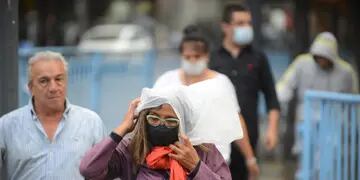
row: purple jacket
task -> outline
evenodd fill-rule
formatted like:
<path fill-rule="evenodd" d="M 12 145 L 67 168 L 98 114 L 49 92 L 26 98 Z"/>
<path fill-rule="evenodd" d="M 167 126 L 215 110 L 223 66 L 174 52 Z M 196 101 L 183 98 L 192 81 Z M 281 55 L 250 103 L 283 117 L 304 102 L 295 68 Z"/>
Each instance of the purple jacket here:
<path fill-rule="evenodd" d="M 165 180 L 169 173 L 166 171 L 153 170 L 146 167 L 146 165 L 138 167 L 136 171 L 134 166 L 131 154 L 128 149 L 129 141 L 128 139 L 124 139 L 117 145 L 109 136 L 96 145 L 86 153 L 81 162 L 80 167 L 80 173 L 87 179 L 101 180 L 104 179 L 113 179 L 118 177 L 124 180 L 138 179 L 145 180 Z M 231 175 L 228 167 L 221 154 L 213 144 L 206 144 L 210 151 L 206 152 L 202 151 L 195 147 L 201 160 L 199 168 L 196 174 L 189 174 L 189 179 L 198 180 L 221 180 L 219 179 L 231 180 Z"/>

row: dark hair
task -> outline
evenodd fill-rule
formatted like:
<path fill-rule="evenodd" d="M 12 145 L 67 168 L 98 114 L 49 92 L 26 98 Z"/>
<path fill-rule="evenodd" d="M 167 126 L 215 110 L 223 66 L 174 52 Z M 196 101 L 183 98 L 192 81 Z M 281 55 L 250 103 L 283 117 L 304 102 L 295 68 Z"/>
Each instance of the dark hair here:
<path fill-rule="evenodd" d="M 249 12 L 249 10 L 245 5 L 241 4 L 227 4 L 224 8 L 223 12 L 222 21 L 228 23 L 230 23 L 232 19 L 232 16 L 234 12 Z"/>
<path fill-rule="evenodd" d="M 179 47 L 180 54 L 183 51 L 183 47 L 184 43 L 193 42 L 201 43 L 201 45 L 199 47 L 203 52 L 208 53 L 210 48 L 209 47 L 209 43 L 207 39 L 204 35 L 204 34 L 201 30 L 197 25 L 188 25 L 183 31 L 183 37 Z"/>

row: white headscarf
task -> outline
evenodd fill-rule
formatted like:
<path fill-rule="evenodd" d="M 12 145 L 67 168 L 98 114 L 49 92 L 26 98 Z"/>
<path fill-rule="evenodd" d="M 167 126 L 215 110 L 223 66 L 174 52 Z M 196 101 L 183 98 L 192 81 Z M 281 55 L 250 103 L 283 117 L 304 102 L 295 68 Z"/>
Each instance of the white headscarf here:
<path fill-rule="evenodd" d="M 188 136 L 193 145 L 198 145 L 204 143 L 224 144 L 229 143 L 237 139 L 241 139 L 243 134 L 239 119 L 238 113 L 233 99 L 228 96 L 220 96 L 224 93 L 230 93 L 224 88 L 218 88 L 224 85 L 210 81 L 204 81 L 188 86 L 182 86 L 154 89 L 144 88 L 141 95 L 141 101 L 137 109 L 137 113 L 145 109 L 157 107 L 163 104 L 167 104 L 171 105 L 177 116 L 180 120 L 180 132 Z"/>

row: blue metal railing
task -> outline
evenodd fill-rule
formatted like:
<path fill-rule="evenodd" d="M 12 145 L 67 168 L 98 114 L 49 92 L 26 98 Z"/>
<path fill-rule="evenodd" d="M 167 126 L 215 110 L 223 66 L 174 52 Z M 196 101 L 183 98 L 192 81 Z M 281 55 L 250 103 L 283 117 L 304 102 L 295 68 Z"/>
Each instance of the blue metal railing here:
<path fill-rule="evenodd" d="M 154 50 L 141 53 L 115 54 L 89 53 L 84 53 L 78 52 L 76 47 L 48 47 L 42 48 L 19 49 L 19 104 L 22 106 L 28 103 L 29 97 L 29 93 L 27 89 L 27 62 L 29 58 L 37 52 L 46 50 L 50 50 L 62 53 L 67 60 L 69 65 L 68 74 L 68 97 L 72 103 L 86 107 L 95 111 L 102 117 L 106 126 L 110 129 L 114 128 L 119 123 L 127 108 L 128 102 L 139 95 L 143 87 L 148 87 L 152 86 L 154 78 L 154 67 L 156 55 Z"/>
<path fill-rule="evenodd" d="M 304 145 L 302 156 L 300 170 L 300 179 L 305 180 L 319 179 L 322 180 L 329 180 L 333 179 L 340 180 L 351 180 L 360 179 L 360 138 L 359 134 L 360 130 L 360 95 L 345 94 L 328 92 L 314 91 L 309 91 L 305 93 L 304 110 L 303 139 L 304 137 L 303 147 Z"/>

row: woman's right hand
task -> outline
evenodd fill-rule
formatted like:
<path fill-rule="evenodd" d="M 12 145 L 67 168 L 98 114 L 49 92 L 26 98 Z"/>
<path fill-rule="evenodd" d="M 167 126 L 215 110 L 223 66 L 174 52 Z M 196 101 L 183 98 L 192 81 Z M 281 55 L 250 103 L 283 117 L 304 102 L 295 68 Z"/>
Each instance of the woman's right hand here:
<path fill-rule="evenodd" d="M 140 101 L 140 98 L 135 98 L 137 99 L 132 100 L 130 104 L 127 112 L 124 118 L 122 123 L 114 130 L 114 132 L 123 137 L 128 133 L 132 131 L 134 128 L 136 124 L 136 120 L 135 111 Z"/>

